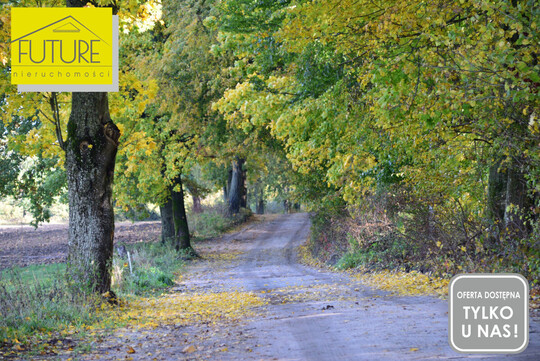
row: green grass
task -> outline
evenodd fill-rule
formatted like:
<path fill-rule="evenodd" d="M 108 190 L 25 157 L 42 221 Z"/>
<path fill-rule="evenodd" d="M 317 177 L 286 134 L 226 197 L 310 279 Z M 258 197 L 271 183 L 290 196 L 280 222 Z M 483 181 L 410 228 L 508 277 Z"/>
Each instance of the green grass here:
<path fill-rule="evenodd" d="M 125 248 L 130 254 L 132 266 L 132 272 L 129 268 L 129 264 L 127 256 L 122 258 L 116 257 L 113 261 L 112 278 L 113 276 L 113 289 L 119 296 L 138 295 L 157 292 L 173 285 L 174 280 L 184 264 L 185 255 L 181 253 L 177 253 L 172 244 L 165 244 L 153 242 L 139 244 L 129 245 Z"/>
<path fill-rule="evenodd" d="M 93 325 L 112 327 L 111 320 L 104 319 L 103 313 L 97 311 L 103 303 L 102 298 L 76 288 L 70 288 L 66 279 L 66 263 L 38 265 L 24 267 L 16 267 L 0 271 L 0 358 L 3 350 L 12 350 L 18 340 L 32 350 L 39 349 L 39 345 L 52 338 L 62 338 L 67 330 L 84 338 L 86 327 Z M 165 289 L 172 286 L 189 255 L 176 252 L 173 245 L 155 242 L 126 245 L 126 249 L 130 254 L 132 271 L 130 271 L 127 257 L 120 258 L 116 251 L 112 266 L 113 290 L 121 299 L 161 293 Z M 190 219 L 190 226 L 198 238 L 209 238 L 218 236 L 226 230 L 249 219 L 249 212 L 244 212 L 233 219 L 226 218 L 220 210 L 216 208 L 201 214 L 191 214 Z"/>
<path fill-rule="evenodd" d="M 49 287 L 53 285 L 55 281 L 60 279 L 63 280 L 66 269 L 66 263 L 56 263 L 58 264 L 34 265 L 23 267 L 14 267 L 0 271 L 0 284 L 3 284 L 8 287 L 13 287 L 17 285 L 17 278 L 23 284 L 29 285 L 38 283 L 45 287 Z"/>
<path fill-rule="evenodd" d="M 40 340 L 69 329 L 80 333 L 84 331 L 85 327 L 103 321 L 102 314 L 96 311 L 104 300 L 98 296 L 86 293 L 76 288 L 69 288 L 65 275 L 66 271 L 66 263 L 39 265 L 12 268 L 0 272 L 0 350 L 2 345 L 10 347 L 15 340 L 29 344 L 39 344 Z M 130 273 L 128 267 L 123 267 L 127 260 L 116 257 L 113 262 L 113 276 L 117 282 L 112 289 L 122 298 L 158 292 L 174 284 L 175 275 L 181 268 L 184 263 L 182 255 L 177 253 L 172 246 L 158 243 L 140 243 L 126 247 L 132 258 L 133 273 Z"/>
<path fill-rule="evenodd" d="M 51 265 L 35 266 L 5 270 L 0 275 L 0 346 L 3 342 L 8 345 L 17 339 L 23 342 L 31 342 L 44 337 L 51 332 L 66 330 L 70 326 L 74 326 L 96 322 L 98 317 L 93 311 L 96 305 L 96 299 L 90 297 L 79 290 L 68 288 L 64 276 L 65 264 Z"/>
<path fill-rule="evenodd" d="M 205 208 L 203 213 L 198 213 L 188 212 L 188 219 L 190 231 L 194 236 L 194 240 L 214 238 L 234 227 L 237 225 L 244 223 L 252 216 L 252 212 L 248 209 L 242 208 L 239 213 L 232 217 L 225 216 L 225 205 L 218 205 L 211 207 L 203 207 Z"/>

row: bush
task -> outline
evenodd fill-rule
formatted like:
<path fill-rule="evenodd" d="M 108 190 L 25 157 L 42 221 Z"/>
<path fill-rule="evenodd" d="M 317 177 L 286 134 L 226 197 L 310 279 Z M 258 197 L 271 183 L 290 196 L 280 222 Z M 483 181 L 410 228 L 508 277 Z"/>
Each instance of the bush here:
<path fill-rule="evenodd" d="M 189 225 L 191 234 L 196 238 L 203 239 L 207 239 L 216 237 L 235 226 L 244 223 L 252 217 L 252 211 L 246 208 L 241 208 L 239 213 L 230 217 L 227 216 L 226 205 L 222 204 L 219 204 L 211 207 L 204 207 L 204 212 L 200 213 L 189 212 L 188 217 Z"/>
<path fill-rule="evenodd" d="M 174 284 L 175 273 L 179 271 L 184 263 L 185 255 L 177 253 L 173 245 L 154 242 L 140 243 L 125 246 L 126 250 L 130 255 L 132 274 L 129 267 L 129 261 L 126 255 L 122 257 L 115 257 L 113 261 L 113 288 L 118 295 L 137 295 L 154 292 L 168 287 Z"/>
<path fill-rule="evenodd" d="M 468 208 L 463 205 L 454 210 L 441 206 L 435 207 L 427 206 L 426 203 L 396 192 L 392 194 L 384 193 L 364 199 L 363 203 L 354 207 L 324 205 L 312 217 L 312 232 L 308 247 L 313 256 L 340 269 L 358 268 L 373 270 L 387 269 L 405 271 L 414 270 L 431 273 L 437 276 L 449 278 L 457 273 L 470 272 L 514 272 L 522 274 L 532 282 L 532 286 L 537 285 L 540 274 L 540 262 L 538 261 L 540 252 L 540 226 L 532 222 L 531 232 L 527 238 L 509 240 L 510 234 L 499 234 L 496 238 L 486 232 L 487 226 L 482 226 L 483 219 L 475 219 Z"/>

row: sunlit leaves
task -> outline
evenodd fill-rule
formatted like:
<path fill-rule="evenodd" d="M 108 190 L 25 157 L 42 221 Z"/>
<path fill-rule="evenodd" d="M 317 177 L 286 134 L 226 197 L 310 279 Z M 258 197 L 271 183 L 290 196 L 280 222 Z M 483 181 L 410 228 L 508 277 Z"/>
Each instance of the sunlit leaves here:
<path fill-rule="evenodd" d="M 377 186 L 399 181 L 416 190 L 421 197 L 445 194 L 447 198 L 461 199 L 468 195 L 474 208 L 482 204 L 485 189 L 477 184 L 485 178 L 485 165 L 502 156 L 510 160 L 526 155 L 529 168 L 537 169 L 540 159 L 537 149 L 538 135 L 532 131 L 523 131 L 537 114 L 531 109 L 538 108 L 538 83 L 535 79 L 540 70 L 537 61 L 539 8 L 532 1 L 515 7 L 510 1 L 435 2 L 419 3 L 385 1 L 293 1 L 285 7 L 274 7 L 273 20 L 287 14 L 279 24 L 244 27 L 233 19 L 249 4 L 229 0 L 228 16 L 221 39 L 224 47 L 232 45 L 239 60 L 236 67 L 245 73 L 245 80 L 226 93 L 216 106 L 232 124 L 243 129 L 262 126 L 271 129 L 273 135 L 286 143 L 288 159 L 302 174 L 321 173 L 329 186 L 337 187 L 346 201 L 353 202 Z M 276 39 L 280 45 L 273 53 L 288 61 L 279 68 L 263 67 L 253 44 L 266 37 Z M 269 11 L 265 4 L 249 3 L 253 13 Z"/>

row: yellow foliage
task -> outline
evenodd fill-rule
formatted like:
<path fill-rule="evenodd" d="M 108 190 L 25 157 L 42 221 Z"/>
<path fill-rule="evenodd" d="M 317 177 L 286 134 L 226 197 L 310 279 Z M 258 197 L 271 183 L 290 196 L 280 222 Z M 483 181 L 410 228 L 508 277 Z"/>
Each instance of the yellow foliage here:
<path fill-rule="evenodd" d="M 357 274 L 353 276 L 362 281 L 368 285 L 383 290 L 397 293 L 401 295 L 409 295 L 413 296 L 422 295 L 437 295 L 441 297 L 446 297 L 448 293 L 448 288 L 449 280 L 436 277 L 430 277 L 417 271 L 407 272 L 383 270 L 378 272 Z"/>
<path fill-rule="evenodd" d="M 121 323 L 126 323 L 131 326 L 139 328 L 153 328 L 167 324 L 184 325 L 203 322 L 231 321 L 254 314 L 254 308 L 265 305 L 266 301 L 252 292 L 230 291 L 228 292 L 206 293 L 174 293 L 163 295 L 158 298 L 142 298 L 133 300 L 124 308 L 119 311 L 111 311 L 111 316 Z"/>

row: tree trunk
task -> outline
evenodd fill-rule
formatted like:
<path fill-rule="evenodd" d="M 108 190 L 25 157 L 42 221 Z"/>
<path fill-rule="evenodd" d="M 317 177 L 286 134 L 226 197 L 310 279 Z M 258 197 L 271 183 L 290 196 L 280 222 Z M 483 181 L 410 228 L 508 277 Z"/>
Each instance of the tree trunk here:
<path fill-rule="evenodd" d="M 174 185 L 171 189 L 171 196 L 175 233 L 175 244 L 176 250 L 191 250 L 189 229 L 187 219 L 185 208 L 184 195 L 182 181 L 179 175 L 175 180 Z M 175 188 L 179 188 L 176 191 Z"/>
<path fill-rule="evenodd" d="M 68 261 L 70 278 L 79 285 L 101 293 L 110 290 L 110 269 L 113 251 L 114 225 L 114 214 L 111 200 L 115 161 L 120 133 L 110 118 L 107 93 L 73 93 L 71 114 L 68 123 L 68 137 L 66 143 L 66 166 L 69 196 L 69 250 Z"/>
<path fill-rule="evenodd" d="M 202 213 L 203 211 L 201 203 L 201 198 L 197 195 L 192 194 L 193 204 L 192 209 L 194 213 Z"/>
<path fill-rule="evenodd" d="M 228 171 L 227 183 L 226 183 L 224 195 L 225 195 L 225 201 L 228 202 L 230 194 L 231 184 L 232 184 L 233 170 L 232 165 L 231 167 Z"/>
<path fill-rule="evenodd" d="M 264 214 L 264 201 L 261 197 L 258 201 L 256 209 L 256 213 L 259 214 Z"/>
<path fill-rule="evenodd" d="M 256 213 L 259 214 L 264 214 L 264 191 L 262 186 L 260 186 L 260 189 L 258 193 L 258 200 L 256 206 Z"/>
<path fill-rule="evenodd" d="M 240 207 L 243 208 L 247 208 L 247 171 L 245 170 L 243 164 L 244 166 L 245 160 L 243 159 L 238 159 L 240 171 Z"/>
<path fill-rule="evenodd" d="M 162 243 L 169 242 L 175 238 L 175 230 L 174 219 L 173 214 L 172 201 L 169 194 L 169 196 L 166 203 L 160 206 L 161 222 L 162 227 L 161 238 Z"/>
<path fill-rule="evenodd" d="M 245 206 L 247 198 L 245 194 L 246 193 L 244 176 L 245 178 L 245 173 L 242 168 L 245 160 L 240 158 L 236 158 L 232 163 L 232 172 L 229 190 L 228 199 L 228 214 L 231 215 L 239 213 L 240 207 Z"/>

